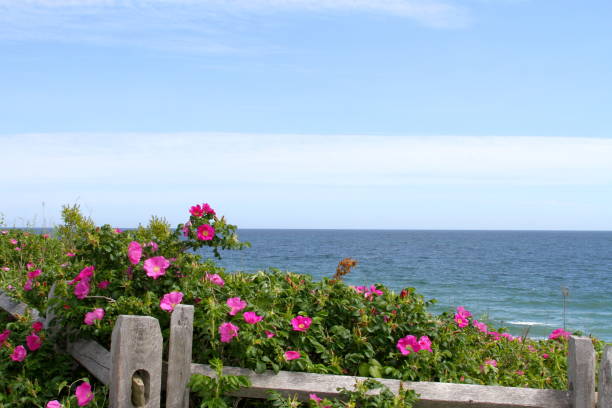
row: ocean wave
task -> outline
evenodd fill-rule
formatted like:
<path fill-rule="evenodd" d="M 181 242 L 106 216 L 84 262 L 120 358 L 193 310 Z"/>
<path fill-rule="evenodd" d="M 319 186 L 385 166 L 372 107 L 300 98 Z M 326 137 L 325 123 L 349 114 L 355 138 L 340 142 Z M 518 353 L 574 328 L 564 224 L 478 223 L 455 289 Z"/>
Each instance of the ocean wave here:
<path fill-rule="evenodd" d="M 507 324 L 526 326 L 548 326 L 552 327 L 552 325 L 540 322 L 524 321 L 508 321 Z"/>

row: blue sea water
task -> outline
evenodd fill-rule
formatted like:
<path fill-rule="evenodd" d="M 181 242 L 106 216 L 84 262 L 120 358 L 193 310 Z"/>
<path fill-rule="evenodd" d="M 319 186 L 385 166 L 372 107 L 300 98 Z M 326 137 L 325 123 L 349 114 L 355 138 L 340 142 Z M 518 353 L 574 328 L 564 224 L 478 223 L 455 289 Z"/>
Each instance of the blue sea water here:
<path fill-rule="evenodd" d="M 229 271 L 258 271 L 273 267 L 294 272 L 312 274 L 316 279 L 332 276 L 339 261 L 346 257 L 357 259 L 359 264 L 344 280 L 353 286 L 380 283 L 396 291 L 412 286 L 427 299 L 435 299 L 439 302 L 431 310 L 436 313 L 464 306 L 478 318 L 487 319 L 491 325 L 507 327 L 512 334 L 521 334 L 529 326 L 529 337 L 546 337 L 553 329 L 564 326 L 562 286 L 568 288 L 570 294 L 566 299 L 565 325 L 569 331 L 579 330 L 612 343 L 612 232 L 502 231 L 353 230 L 270 230 L 244 229 L 239 231 L 240 240 L 251 242 L 252 247 L 241 251 L 224 251 L 219 263 Z M 209 252 L 203 252 L 206 257 L 212 256 Z"/>

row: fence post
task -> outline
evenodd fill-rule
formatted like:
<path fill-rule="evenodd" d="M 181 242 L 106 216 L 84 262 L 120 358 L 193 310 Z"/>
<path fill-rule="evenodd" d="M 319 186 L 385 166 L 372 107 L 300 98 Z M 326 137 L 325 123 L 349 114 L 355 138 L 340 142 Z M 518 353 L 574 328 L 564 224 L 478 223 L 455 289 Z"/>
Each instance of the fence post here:
<path fill-rule="evenodd" d="M 612 407 L 612 346 L 607 344 L 602 354 L 599 377 L 598 398 L 598 408 Z"/>
<path fill-rule="evenodd" d="M 111 378 L 109 407 L 114 408 L 160 408 L 160 403 L 163 341 L 158 320 L 148 316 L 132 316 L 120 315 L 116 322 L 112 333 L 111 348 Z M 144 388 L 144 398 L 138 392 L 139 388 Z M 142 378 L 142 387 L 133 386 L 140 383 Z"/>
<path fill-rule="evenodd" d="M 168 357 L 168 367 L 166 387 L 166 408 L 189 408 L 189 391 L 187 387 L 191 374 L 192 348 L 194 307 L 190 305 L 176 305 L 172 313 Z"/>
<path fill-rule="evenodd" d="M 568 355 L 568 379 L 570 395 L 570 403 L 572 408 L 595 408 L 595 353 L 591 338 L 585 337 L 570 336 L 569 340 Z"/>

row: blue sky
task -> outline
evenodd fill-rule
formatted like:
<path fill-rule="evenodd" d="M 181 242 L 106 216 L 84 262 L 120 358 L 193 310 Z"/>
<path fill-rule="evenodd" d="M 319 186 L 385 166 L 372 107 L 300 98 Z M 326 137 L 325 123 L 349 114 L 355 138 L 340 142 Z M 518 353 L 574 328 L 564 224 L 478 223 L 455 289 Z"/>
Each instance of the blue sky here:
<path fill-rule="evenodd" d="M 77 201 L 99 222 L 129 227 L 146 222 L 150 214 L 165 215 L 173 224 L 184 220 L 187 206 L 206 200 L 240 227 L 355 228 L 594 229 L 612 230 L 612 3 L 608 1 L 474 0 L 155 0 L 0 0 L 0 154 L 6 170 L 0 177 L 0 211 L 12 225 L 36 218 L 50 222 L 58 222 L 60 204 Z"/>

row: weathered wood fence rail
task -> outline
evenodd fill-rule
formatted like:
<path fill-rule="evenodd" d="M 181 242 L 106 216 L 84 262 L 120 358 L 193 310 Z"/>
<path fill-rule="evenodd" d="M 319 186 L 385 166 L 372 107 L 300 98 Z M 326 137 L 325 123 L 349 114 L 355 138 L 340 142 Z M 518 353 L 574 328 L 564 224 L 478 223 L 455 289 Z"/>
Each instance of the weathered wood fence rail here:
<path fill-rule="evenodd" d="M 191 374 L 197 373 L 212 376 L 216 375 L 208 365 L 192 364 L 193 306 L 178 304 L 172 314 L 167 369 L 163 371 L 162 362 L 163 341 L 158 321 L 148 316 L 120 316 L 113 329 L 110 352 L 92 340 L 82 340 L 69 344 L 67 351 L 95 377 L 110 388 L 110 406 L 114 408 L 152 408 L 161 406 L 161 389 L 165 386 L 167 408 L 189 408 L 189 391 L 187 385 Z M 565 391 L 493 386 L 424 382 L 401 382 L 397 380 L 381 379 L 382 383 L 396 393 L 401 383 L 406 388 L 415 390 L 420 396 L 417 407 L 428 408 L 596 408 L 612 408 L 612 346 L 606 346 L 602 358 L 599 375 L 598 393 L 595 392 L 595 354 L 591 340 L 587 337 L 571 337 L 569 342 L 568 361 L 569 390 Z M 331 375 L 281 371 L 277 374 L 268 371 L 259 375 L 248 369 L 225 367 L 223 373 L 248 376 L 253 384 L 250 388 L 237 391 L 236 396 L 258 398 L 267 398 L 267 390 L 275 390 L 285 395 L 296 395 L 303 400 L 308 399 L 308 394 L 315 393 L 322 397 L 334 397 L 339 395 L 337 387 L 352 388 L 361 377 Z M 28 309 L 34 318 L 44 323 L 47 328 L 51 320 L 24 304 L 15 302 L 0 291 L 0 308 L 15 316 L 24 314 Z"/>

